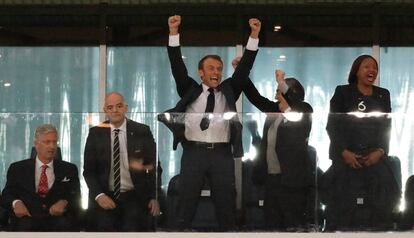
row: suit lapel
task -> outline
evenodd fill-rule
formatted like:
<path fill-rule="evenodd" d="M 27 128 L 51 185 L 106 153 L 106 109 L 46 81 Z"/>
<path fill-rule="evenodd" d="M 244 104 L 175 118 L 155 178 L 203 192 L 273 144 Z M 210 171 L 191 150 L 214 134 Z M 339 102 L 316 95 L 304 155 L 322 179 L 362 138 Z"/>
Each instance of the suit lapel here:
<path fill-rule="evenodd" d="M 37 193 L 36 189 L 35 178 L 35 172 L 36 168 L 35 166 L 36 158 L 28 160 L 28 166 L 24 167 L 26 168 L 26 170 L 23 176 L 25 176 L 27 177 L 23 179 L 27 182 L 24 183 L 28 190 L 34 193 Z"/>
<path fill-rule="evenodd" d="M 126 135 L 127 141 L 126 140 L 127 147 L 127 151 L 128 159 L 129 161 L 130 157 L 129 155 L 131 155 L 133 151 L 131 150 L 133 150 L 132 146 L 133 144 L 135 131 L 133 129 L 131 124 L 129 120 L 127 118 L 126 131 Z"/>
<path fill-rule="evenodd" d="M 107 165 L 106 168 L 108 168 L 107 171 L 107 176 L 105 177 L 109 177 L 110 170 L 111 166 L 112 155 L 111 138 L 111 129 L 109 125 L 109 123 L 107 128 L 102 128 L 102 139 L 103 147 L 105 151 L 102 153 L 101 153 L 104 157 L 104 161 L 105 161 Z"/>
<path fill-rule="evenodd" d="M 228 80 L 226 80 L 219 85 L 219 90 L 222 92 L 226 99 L 228 107 L 231 109 L 229 110 L 235 112 L 238 110 L 235 107 L 235 101 L 234 96 L 232 92 L 228 86 L 228 83 L 225 82 Z"/>
<path fill-rule="evenodd" d="M 54 160 L 53 164 L 54 170 L 55 179 L 54 183 L 51 188 L 51 191 L 55 186 L 55 185 L 59 183 L 63 178 L 64 175 L 64 171 L 62 169 L 62 163 L 61 165 L 60 161 Z"/>
<path fill-rule="evenodd" d="M 193 88 L 193 90 L 189 90 L 187 94 L 178 102 L 174 110 L 174 111 L 179 112 L 185 112 L 187 105 L 188 105 L 193 102 L 199 97 L 203 90 L 201 84 L 200 84 Z"/>
<path fill-rule="evenodd" d="M 194 102 L 200 95 L 203 91 L 201 83 L 200 85 L 199 83 L 198 87 L 195 88 L 194 93 L 193 92 L 191 99 L 190 97 L 190 102 Z"/>
<path fill-rule="evenodd" d="M 62 169 L 62 165 L 59 161 L 55 160 L 54 159 L 53 166 L 54 174 L 55 178 L 54 182 L 49 191 L 47 194 L 47 197 L 50 197 L 58 187 L 60 182 L 63 178 L 64 172 Z"/>

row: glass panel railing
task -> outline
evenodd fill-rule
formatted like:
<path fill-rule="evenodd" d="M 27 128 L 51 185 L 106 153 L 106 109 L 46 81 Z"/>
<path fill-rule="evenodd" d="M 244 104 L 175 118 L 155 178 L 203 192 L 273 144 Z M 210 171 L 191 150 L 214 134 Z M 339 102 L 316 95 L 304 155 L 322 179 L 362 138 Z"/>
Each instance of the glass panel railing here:
<path fill-rule="evenodd" d="M 122 151 L 127 151 L 125 167 L 130 177 L 121 175 L 122 184 L 129 180 L 132 185 L 121 185 L 122 197 L 132 188 L 138 192 L 130 196 L 144 197 L 147 231 L 272 231 L 311 232 L 334 231 L 398 231 L 412 228 L 412 173 L 411 165 L 412 146 L 404 141 L 412 141 L 412 125 L 405 130 L 400 129 L 401 125 L 407 125 L 411 116 L 402 114 L 340 114 L 324 115 L 291 113 L 283 114 L 244 113 L 210 114 L 133 113 L 128 117 L 149 126 L 130 132 L 128 125 L 125 134 L 127 145 Z M 39 124 L 50 123 L 56 127 L 59 135 L 58 144 L 61 159 L 77 165 L 81 194 L 80 230 L 96 231 L 93 221 L 98 217 L 106 217 L 94 212 L 90 205 L 99 205 L 96 199 L 101 192 L 117 202 L 114 193 L 112 152 L 110 128 L 101 122 L 105 114 L 95 113 L 0 113 L 0 188 L 5 189 L 7 180 L 17 178 L 6 176 L 11 164 L 32 157 L 32 147 L 36 144 L 34 134 Z M 155 218 L 148 215 L 148 205 L 152 197 L 156 198 L 160 206 L 161 214 Z M 315 131 L 313 126 L 319 116 L 329 120 L 328 131 Z M 27 172 L 19 172 L 17 179 L 22 185 L 28 178 Z M 8 189 L 1 198 L 7 212 L 13 212 L 7 204 Z M 208 118 L 208 129 L 202 130 L 199 123 Z M 122 219 L 116 219 L 120 230 L 127 229 Z M 152 143 L 150 137 L 156 144 L 156 155 L 150 150 Z M 70 180 L 68 176 L 54 181 L 54 183 Z M 183 141 L 173 150 L 174 141 Z M 98 132 L 98 136 L 88 139 L 90 134 Z M 244 154 L 239 153 L 242 140 Z M 322 137 L 311 137 L 315 132 Z"/>
<path fill-rule="evenodd" d="M 329 126 L 330 137 L 326 131 L 311 131 L 306 125 L 306 118 L 311 115 L 293 113 L 283 115 L 246 113 L 239 115 L 243 122 L 244 157 L 235 160 L 237 193 L 236 200 L 237 213 L 236 220 L 237 228 L 241 230 L 304 231 L 393 231 L 405 228 L 409 222 L 409 208 L 404 211 L 404 202 L 401 195 L 408 177 L 412 172 L 409 168 L 411 146 L 401 147 L 402 141 L 410 140 L 400 134 L 398 129 L 402 124 L 407 125 L 406 115 L 373 113 L 368 115 L 355 113 L 331 115 L 337 122 L 333 129 Z M 220 229 L 217 214 L 213 212 L 214 202 L 203 208 L 198 205 L 191 229 L 204 231 Z M 164 119 L 180 127 L 170 129 L 189 128 L 187 115 L 166 114 Z M 353 164 L 343 159 L 344 154 L 337 152 L 346 147 L 355 160 Z M 274 196 L 273 200 L 282 199 L 286 203 L 273 204 L 276 208 L 264 208 L 271 205 L 265 201 L 267 196 Z M 318 141 L 310 139 L 312 133 L 322 134 L 323 145 Z M 277 155 L 269 155 L 272 151 L 262 146 L 271 143 Z M 260 156 L 266 165 L 264 174 L 258 159 Z M 269 167 L 267 160 L 280 157 L 279 164 L 271 162 Z M 209 190 L 200 194 L 200 199 L 214 193 Z M 194 142 L 184 142 L 184 146 L 208 146 L 206 145 L 194 145 Z M 312 115 L 313 118 L 328 118 L 328 115 Z M 211 142 L 209 133 L 204 133 L 207 143 Z M 404 135 L 411 137 L 411 133 L 404 131 Z M 208 218 L 213 221 L 208 228 Z M 269 129 L 277 135 L 269 135 Z M 207 173 L 207 182 L 203 182 L 204 186 L 209 182 Z M 257 176 L 258 171 L 262 171 L 261 176 Z M 272 182 L 266 185 L 267 178 Z M 266 209 L 278 209 L 271 212 Z M 191 135 L 184 133 L 186 138 Z M 191 123 L 194 127 L 198 123 Z M 224 115 L 220 118 L 224 120 Z"/>

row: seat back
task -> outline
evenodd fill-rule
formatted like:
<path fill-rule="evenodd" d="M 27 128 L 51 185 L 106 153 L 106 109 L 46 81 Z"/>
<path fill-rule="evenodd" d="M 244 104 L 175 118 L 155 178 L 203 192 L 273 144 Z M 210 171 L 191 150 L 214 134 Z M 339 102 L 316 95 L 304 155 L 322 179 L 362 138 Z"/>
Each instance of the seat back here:
<path fill-rule="evenodd" d="M 200 196 L 197 209 L 194 216 L 192 224 L 193 229 L 201 231 L 211 231 L 218 228 L 218 225 L 215 214 L 215 208 L 211 197 L 211 193 L 209 185 L 206 178 Z M 173 230 L 177 228 L 178 211 L 178 207 L 180 180 L 180 174 L 176 175 L 170 180 L 167 191 L 167 223 L 169 228 Z"/>
<path fill-rule="evenodd" d="M 8 211 L 1 206 L 0 207 L 0 231 L 4 231 L 7 230 L 8 225 L 9 221 L 9 216 Z M 1 194 L 0 196 L 0 201 L 1 199 Z"/>
<path fill-rule="evenodd" d="M 265 230 L 265 220 L 264 207 L 265 189 L 264 185 L 255 185 L 252 180 L 254 163 L 253 161 L 248 160 L 243 162 L 242 167 L 242 219 L 241 224 L 243 230 Z"/>
<path fill-rule="evenodd" d="M 403 213 L 402 212 L 402 217 L 400 222 L 399 227 L 402 230 L 412 230 L 412 229 L 414 225 L 414 175 L 411 175 L 407 180 L 405 186 L 405 192 L 404 196 L 405 202 L 405 209 Z"/>

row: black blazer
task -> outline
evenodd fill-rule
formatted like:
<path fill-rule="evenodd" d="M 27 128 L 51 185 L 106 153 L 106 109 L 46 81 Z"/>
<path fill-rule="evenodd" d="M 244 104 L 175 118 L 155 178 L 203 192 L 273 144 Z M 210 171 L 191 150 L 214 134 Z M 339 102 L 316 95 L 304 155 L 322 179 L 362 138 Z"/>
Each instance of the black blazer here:
<path fill-rule="evenodd" d="M 312 120 L 311 118 L 313 110 L 311 106 L 307 103 L 302 101 L 293 101 L 288 98 L 293 98 L 292 91 L 289 89 L 285 96 L 289 102 L 292 111 L 303 113 L 303 118 L 299 121 L 291 121 L 281 122 L 277 131 L 277 141 L 275 149 L 280 163 L 281 171 L 281 183 L 286 186 L 294 186 L 292 187 L 306 186 L 312 184 L 312 162 L 308 155 L 308 140 L 311 129 Z M 267 138 L 269 128 L 276 118 L 274 113 L 280 113 L 279 106 L 279 102 L 273 102 L 260 95 L 253 83 L 249 80 L 244 92 L 249 101 L 255 105 L 260 111 L 268 113 L 263 130 L 263 134 L 258 155 L 254 165 L 253 178 L 253 182 L 257 184 L 263 184 L 267 176 L 267 163 L 266 156 L 268 143 Z"/>
<path fill-rule="evenodd" d="M 159 115 L 158 120 L 164 123 L 173 133 L 174 137 L 173 148 L 176 149 L 179 142 L 186 141 L 184 134 L 185 127 L 184 124 L 184 116 L 183 114 L 186 110 L 187 106 L 196 100 L 202 92 L 202 85 L 198 83 L 192 78 L 189 75 L 183 60 L 180 47 L 168 47 L 168 54 L 170 61 L 172 71 L 176 84 L 178 95 L 182 98 L 175 107 L 166 111 L 171 117 L 167 117 L 165 113 Z M 248 77 L 258 51 L 245 50 L 241 60 L 232 77 L 222 81 L 219 87 L 219 89 L 225 97 L 229 108 L 229 112 L 237 112 L 235 104 L 248 80 Z M 231 132 L 230 141 L 233 147 L 233 155 L 236 157 L 243 157 L 242 138 L 242 126 L 236 114 L 230 121 Z"/>
<path fill-rule="evenodd" d="M 75 215 L 79 212 L 81 200 L 80 197 L 80 185 L 77 168 L 74 164 L 59 160 L 54 160 L 53 164 L 55 177 L 55 180 L 52 186 L 44 198 L 41 198 L 37 193 L 35 185 L 35 159 L 32 158 L 16 162 L 10 165 L 7 174 L 7 181 L 2 194 L 2 205 L 11 211 L 13 210 L 12 206 L 12 202 L 17 199 L 22 200 L 33 217 L 47 215 L 50 207 L 59 200 L 63 199 L 68 201 L 67 212 Z"/>
<path fill-rule="evenodd" d="M 90 202 L 95 201 L 95 197 L 101 193 L 109 194 L 109 178 L 111 166 L 111 160 L 112 156 L 111 147 L 111 132 L 108 120 L 107 121 L 101 125 L 90 128 L 89 134 L 86 142 L 84 154 L 84 170 L 83 175 L 88 186 L 89 190 L 89 196 Z M 156 156 L 156 145 L 152 134 L 149 127 L 146 125 L 127 119 L 127 123 L 126 127 L 127 133 L 127 151 L 129 160 L 136 158 L 144 158 L 144 164 L 147 165 L 153 164 L 155 168 Z M 155 180 L 155 169 L 151 171 L 147 175 L 144 171 L 138 172 L 131 169 L 129 171 L 136 191 L 145 199 L 149 200 L 155 198 L 156 185 Z"/>
<path fill-rule="evenodd" d="M 356 84 L 349 84 L 336 87 L 335 92 L 330 101 L 330 113 L 328 117 L 327 128 L 326 128 L 331 141 L 329 152 L 331 159 L 335 161 L 342 158 L 342 153 L 345 148 L 357 153 L 363 153 L 363 151 L 375 148 L 382 148 L 388 155 L 391 125 L 391 119 L 385 116 L 377 117 L 371 117 L 359 118 L 353 115 L 345 114 L 349 112 L 358 112 L 358 106 L 361 106 L 361 102 L 365 107 L 365 112 L 377 112 L 390 113 L 391 109 L 390 94 L 388 90 L 373 85 L 373 94 L 370 96 L 365 96 L 360 93 Z"/>

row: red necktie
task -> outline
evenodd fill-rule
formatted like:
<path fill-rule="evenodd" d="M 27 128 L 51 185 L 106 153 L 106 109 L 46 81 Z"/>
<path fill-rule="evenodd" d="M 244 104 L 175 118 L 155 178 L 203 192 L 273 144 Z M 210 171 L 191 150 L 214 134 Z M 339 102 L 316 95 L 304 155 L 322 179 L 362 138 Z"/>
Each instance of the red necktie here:
<path fill-rule="evenodd" d="M 42 165 L 42 171 L 40 177 L 38 188 L 38 192 L 39 196 L 44 197 L 45 197 L 48 191 L 48 179 L 46 174 L 46 170 L 48 167 L 48 165 Z"/>

